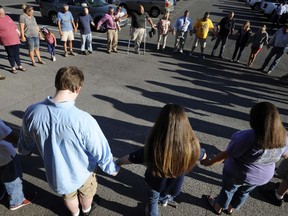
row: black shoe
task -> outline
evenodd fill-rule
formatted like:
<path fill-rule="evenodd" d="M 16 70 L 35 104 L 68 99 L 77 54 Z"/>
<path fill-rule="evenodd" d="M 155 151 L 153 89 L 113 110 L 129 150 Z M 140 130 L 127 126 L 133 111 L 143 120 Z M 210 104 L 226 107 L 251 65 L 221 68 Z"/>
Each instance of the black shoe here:
<path fill-rule="evenodd" d="M 283 202 L 283 199 L 279 200 L 279 198 L 278 200 L 275 194 L 275 189 L 273 189 L 267 190 L 259 188 L 261 189 L 259 190 L 260 192 L 263 196 L 264 197 L 272 204 L 276 206 L 282 206 Z"/>
<path fill-rule="evenodd" d="M 91 210 L 89 212 L 85 213 L 82 212 L 82 216 L 87 216 L 92 215 L 92 212 L 96 209 L 97 205 L 97 204 L 94 200 L 91 205 Z"/>
<path fill-rule="evenodd" d="M 82 55 L 86 55 L 88 54 L 84 51 L 82 51 L 81 53 Z"/>
<path fill-rule="evenodd" d="M 88 51 L 89 54 L 92 54 L 92 51 Z"/>
<path fill-rule="evenodd" d="M 218 57 L 221 59 L 224 59 L 223 56 L 219 55 Z"/>

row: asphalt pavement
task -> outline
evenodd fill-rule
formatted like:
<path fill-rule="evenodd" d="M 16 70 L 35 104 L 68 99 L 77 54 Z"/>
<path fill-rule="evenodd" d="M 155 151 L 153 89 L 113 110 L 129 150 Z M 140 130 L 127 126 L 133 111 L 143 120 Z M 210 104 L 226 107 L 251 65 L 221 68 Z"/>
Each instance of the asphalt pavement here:
<path fill-rule="evenodd" d="M 56 62 L 51 62 L 45 44 L 41 42 L 41 54 L 46 65 L 31 66 L 25 45 L 21 45 L 21 58 L 26 72 L 11 73 L 5 50 L 0 46 L 0 75 L 6 76 L 6 80 L 0 80 L 0 117 L 16 131 L 20 129 L 24 111 L 30 104 L 41 101 L 49 95 L 54 95 L 54 77 L 60 66 L 75 65 L 84 71 L 85 83 L 76 102 L 77 107 L 90 113 L 98 122 L 108 140 L 115 159 L 127 154 L 142 146 L 147 135 L 161 108 L 165 103 L 177 103 L 185 108 L 191 124 L 208 155 L 213 155 L 226 148 L 231 136 L 235 131 L 249 128 L 249 110 L 258 101 L 270 101 L 278 107 L 285 126 L 288 129 L 288 84 L 281 82 L 278 78 L 287 72 L 288 55 L 284 55 L 276 69 L 268 76 L 255 70 L 260 67 L 268 53 L 266 48 L 261 52 L 252 68 L 246 68 L 250 47 L 246 48 L 239 64 L 229 62 L 234 50 L 235 39 L 229 40 L 224 54 L 224 59 L 213 58 L 209 55 L 214 44 L 209 36 L 205 52 L 207 56 L 205 60 L 201 59 L 196 55 L 191 57 L 187 55 L 173 55 L 174 37 L 169 34 L 167 48 L 163 53 L 156 50 L 156 35 L 152 38 L 147 37 L 146 53 L 142 56 L 127 51 L 129 26 L 125 26 L 119 34 L 119 54 L 106 54 L 106 34 L 93 32 L 93 54 L 86 56 L 80 55 L 80 37 L 77 32 L 74 45 L 77 56 L 64 57 L 61 45 L 57 46 Z M 98 206 L 92 214 L 100 216 L 143 216 L 146 200 L 146 187 L 143 176 L 146 167 L 139 165 L 129 165 L 122 168 L 121 172 L 115 177 L 108 176 L 99 169 L 97 178 L 99 184 L 96 199 Z M 7 197 L 0 202 L 0 215 L 10 216 L 17 215 L 48 215 L 69 215 L 60 197 L 51 191 L 45 179 L 45 172 L 41 158 L 36 148 L 31 157 L 22 157 L 24 191 L 28 198 L 37 195 L 32 204 L 15 211 L 9 211 Z M 199 164 L 186 177 L 182 192 L 177 198 L 178 208 L 170 207 L 160 208 L 161 215 L 174 216 L 187 215 L 214 215 L 205 199 L 205 195 L 217 196 L 221 187 L 221 173 L 223 165 L 206 168 Z M 202 17 L 206 11 L 210 11 L 212 22 L 217 23 L 231 11 L 235 11 L 236 26 L 241 26 L 246 20 L 250 20 L 253 32 L 268 21 L 263 15 L 250 9 L 243 1 L 231 0 L 204 0 L 184 1 L 180 0 L 171 16 L 172 24 L 188 8 L 193 21 Z M 276 207 L 264 200 L 256 189 L 239 211 L 235 211 L 233 215 L 246 216 L 287 215 L 288 205 L 286 201 L 282 207 Z M 24 1 L 1 1 L 0 2 L 12 18 L 17 22 L 21 13 L 21 5 Z M 34 6 L 37 21 L 40 26 L 48 25 L 59 39 L 57 28 L 41 18 L 39 7 L 33 2 L 28 2 Z M 188 36 L 185 48 L 186 54 L 190 51 L 194 37 Z M 280 182 L 276 175 L 271 182 Z M 199 47 L 195 52 L 200 52 Z"/>

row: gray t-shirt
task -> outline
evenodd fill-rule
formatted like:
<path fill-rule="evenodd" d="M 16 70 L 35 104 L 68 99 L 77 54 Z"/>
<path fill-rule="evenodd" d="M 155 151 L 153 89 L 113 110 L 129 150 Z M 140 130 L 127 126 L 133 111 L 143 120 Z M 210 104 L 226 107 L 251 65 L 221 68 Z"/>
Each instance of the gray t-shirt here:
<path fill-rule="evenodd" d="M 29 17 L 25 14 L 21 14 L 23 15 L 20 15 L 19 23 L 23 23 L 24 25 L 24 33 L 26 37 L 36 37 L 40 36 L 38 34 L 39 32 L 38 25 L 34 16 Z"/>

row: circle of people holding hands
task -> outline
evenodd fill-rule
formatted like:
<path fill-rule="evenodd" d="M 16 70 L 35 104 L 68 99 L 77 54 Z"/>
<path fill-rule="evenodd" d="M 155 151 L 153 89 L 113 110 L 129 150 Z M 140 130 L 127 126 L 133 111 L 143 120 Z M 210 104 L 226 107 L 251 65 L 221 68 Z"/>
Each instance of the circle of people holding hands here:
<path fill-rule="evenodd" d="M 68 5 L 64 5 L 63 10 L 57 13 L 58 21 L 57 23 L 65 57 L 69 55 L 75 56 L 77 54 L 73 50 L 74 33 L 79 29 L 81 37 L 81 54 L 85 55 L 92 54 L 92 35 L 91 26 L 95 26 L 96 30 L 100 30 L 105 22 L 107 29 L 107 54 L 113 52 L 118 53 L 117 49 L 118 41 L 118 33 L 121 29 L 120 24 L 120 20 L 131 16 L 131 25 L 129 35 L 128 53 L 129 52 L 130 40 L 134 41 L 135 53 L 140 54 L 140 46 L 144 37 L 144 54 L 145 52 L 147 20 L 152 29 L 149 33 L 150 37 L 154 36 L 157 28 L 158 37 L 156 46 L 157 50 L 165 50 L 167 43 L 168 32 L 172 32 L 175 36 L 175 40 L 173 52 L 176 53 L 184 54 L 184 46 L 188 34 L 195 35 L 193 44 L 189 55 L 195 55 L 195 50 L 200 43 L 200 58 L 205 59 L 205 49 L 209 32 L 213 35 L 211 41 L 215 40 L 215 44 L 211 53 L 212 58 L 215 54 L 220 43 L 221 43 L 218 57 L 222 59 L 227 41 L 231 37 L 236 37 L 235 47 L 231 61 L 239 63 L 243 52 L 250 42 L 252 43 L 250 55 L 247 63 L 247 67 L 251 67 L 260 51 L 261 51 L 266 44 L 268 49 L 272 47 L 261 67 L 257 69 L 269 75 L 275 68 L 288 47 L 288 24 L 277 30 L 270 40 L 265 26 L 260 27 L 256 33 L 252 34 L 249 20 L 233 34 L 235 28 L 234 17 L 234 12 L 231 12 L 225 17 L 214 27 L 213 22 L 211 21 L 209 12 L 205 12 L 204 16 L 193 25 L 188 9 L 185 11 L 183 16 L 179 17 L 173 27 L 169 18 L 169 12 L 165 12 L 156 25 L 145 11 L 142 5 L 139 6 L 139 10 L 128 14 L 123 14 L 121 5 L 114 12 L 114 7 L 110 7 L 106 15 L 95 25 L 87 7 L 83 4 L 83 12 L 74 19 Z M 39 28 L 33 13 L 34 13 L 33 7 L 29 5 L 23 5 L 23 13 L 19 19 L 20 32 L 17 26 L 9 16 L 5 14 L 4 8 L 0 6 L 0 42 L 5 48 L 11 68 L 11 72 L 16 74 L 17 70 L 26 71 L 21 64 L 20 55 L 20 42 L 24 42 L 27 44 L 32 65 L 36 67 L 36 63 L 45 64 L 42 60 L 39 49 L 40 39 L 45 40 L 47 44 L 48 51 L 51 55 L 51 60 L 56 62 L 55 49 L 57 42 L 55 35 L 46 27 Z M 288 80 L 288 74 L 281 77 L 284 80 Z M 274 57 L 267 71 L 265 70 L 273 57 Z M 38 61 L 36 62 L 34 56 L 36 55 Z M 0 79 L 5 79 L 3 75 Z"/>
<path fill-rule="evenodd" d="M 0 200 L 8 193 L 10 210 L 16 210 L 31 203 L 34 198 L 27 199 L 23 193 L 21 163 L 18 154 L 22 155 L 31 155 L 36 145 L 43 160 L 48 184 L 53 191 L 61 196 L 72 216 L 85 215 L 91 215 L 97 205 L 93 200 L 97 190 L 96 171 L 98 167 L 108 174 L 114 176 L 118 174 L 121 166 L 128 164 L 142 164 L 146 166 L 145 176 L 144 178 L 147 185 L 147 205 L 144 211 L 147 216 L 159 216 L 158 204 L 164 207 L 168 205 L 177 206 L 175 199 L 181 192 L 184 181 L 185 174 L 190 173 L 198 160 L 204 167 L 224 163 L 222 178 L 222 187 L 217 197 L 208 194 L 206 198 L 212 211 L 216 214 L 220 214 L 224 211 L 230 215 L 235 210 L 239 210 L 248 198 L 250 194 L 257 186 L 261 186 L 262 193 L 269 201 L 278 206 L 283 204 L 284 197 L 288 190 L 288 134 L 283 125 L 277 108 L 271 102 L 259 102 L 252 107 L 250 113 L 250 129 L 238 131 L 232 135 L 230 142 L 225 150 L 212 157 L 207 156 L 205 149 L 201 147 L 198 137 L 192 128 L 183 107 L 176 104 L 166 104 L 161 110 L 151 130 L 146 139 L 144 146 L 133 152 L 114 161 L 108 142 L 97 122 L 91 115 L 75 106 L 75 101 L 83 88 L 84 78 L 83 72 L 76 67 L 70 66 L 60 68 L 55 77 L 55 84 L 56 92 L 54 97 L 49 96 L 42 101 L 28 107 L 24 113 L 22 126 L 18 137 L 14 135 L 12 130 L 0 119 Z M 282 181 L 275 188 L 268 190 L 264 187 L 273 177 L 276 164 L 281 158 L 285 158 L 278 167 L 277 172 Z M 14 148 L 11 143 L 17 143 L 18 155 Z"/>

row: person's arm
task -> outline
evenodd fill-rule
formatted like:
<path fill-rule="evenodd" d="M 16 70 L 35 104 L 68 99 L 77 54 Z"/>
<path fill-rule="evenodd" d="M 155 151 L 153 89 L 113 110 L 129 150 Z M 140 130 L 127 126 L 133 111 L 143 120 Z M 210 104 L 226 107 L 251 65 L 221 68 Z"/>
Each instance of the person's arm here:
<path fill-rule="evenodd" d="M 107 21 L 108 17 L 107 15 L 104 15 L 99 21 L 97 24 L 96 30 L 99 30 L 101 25 Z"/>
<path fill-rule="evenodd" d="M 24 28 L 25 24 L 20 22 L 20 40 L 23 42 L 27 41 L 26 40 L 24 33 Z"/>
<path fill-rule="evenodd" d="M 71 21 L 71 25 L 72 24 L 74 30 L 72 31 L 76 32 L 77 30 L 74 20 L 73 18 Z"/>
<path fill-rule="evenodd" d="M 116 164 L 119 166 L 127 164 L 143 164 L 144 162 L 144 147 L 141 148 L 129 154 L 122 157 L 117 160 L 116 159 Z"/>
<path fill-rule="evenodd" d="M 155 28 L 156 27 L 153 22 L 151 18 L 149 16 L 148 20 L 149 24 L 150 24 L 151 28 Z"/>
<path fill-rule="evenodd" d="M 126 155 L 116 160 L 115 163 L 119 166 L 125 165 L 128 164 L 132 164 L 132 163 L 129 159 L 129 155 L 130 154 Z"/>
<path fill-rule="evenodd" d="M 219 153 L 211 159 L 207 158 L 207 159 L 201 161 L 200 163 L 205 166 L 210 166 L 222 163 L 228 158 L 228 154 L 227 151 L 223 151 Z"/>
<path fill-rule="evenodd" d="M 60 36 L 62 36 L 63 35 L 61 23 L 60 17 L 58 15 L 58 22 L 57 23 L 59 31 Z"/>
<path fill-rule="evenodd" d="M 54 43 L 55 48 L 57 45 L 57 40 L 54 34 L 51 32 L 51 36 L 53 37 Z"/>

